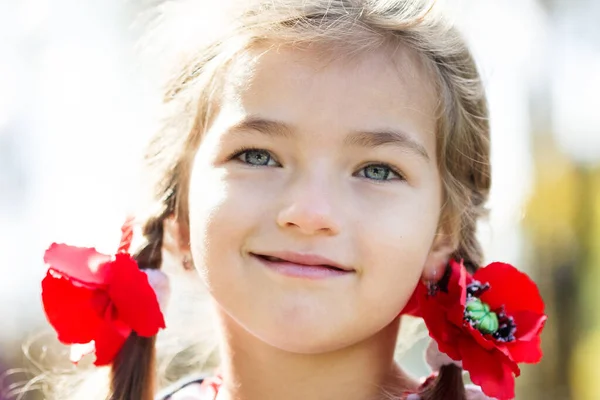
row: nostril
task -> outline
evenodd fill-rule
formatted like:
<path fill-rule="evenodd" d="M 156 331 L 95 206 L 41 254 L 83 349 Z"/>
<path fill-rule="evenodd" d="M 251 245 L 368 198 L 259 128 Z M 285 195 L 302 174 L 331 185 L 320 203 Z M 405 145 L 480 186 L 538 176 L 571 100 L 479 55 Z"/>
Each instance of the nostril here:
<path fill-rule="evenodd" d="M 324 202 L 319 200 L 311 201 L 303 201 L 301 204 L 298 199 L 296 202 L 281 210 L 277 217 L 277 222 L 280 227 L 299 231 L 306 235 L 324 234 L 331 235 L 339 233 L 338 216 L 329 204 L 321 204 Z"/>

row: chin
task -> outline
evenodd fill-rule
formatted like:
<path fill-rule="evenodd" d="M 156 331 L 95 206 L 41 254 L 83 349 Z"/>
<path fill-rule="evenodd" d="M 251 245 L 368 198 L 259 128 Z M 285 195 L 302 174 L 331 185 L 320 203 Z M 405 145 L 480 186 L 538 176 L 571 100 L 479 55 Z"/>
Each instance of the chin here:
<path fill-rule="evenodd" d="M 322 325 L 318 330 L 308 329 L 285 329 L 279 329 L 275 332 L 260 332 L 257 336 L 258 339 L 270 346 L 286 352 L 300 354 L 322 354 L 336 351 L 352 345 L 360 341 L 360 338 L 354 337 L 350 337 L 342 331 L 337 333 L 331 333 L 324 331 Z"/>
<path fill-rule="evenodd" d="M 264 343 L 270 346 L 287 352 L 301 354 L 319 354 L 333 352 L 348 347 L 365 340 L 379 331 L 387 324 L 383 321 L 369 321 L 365 324 L 365 319 L 358 318 L 340 313 L 318 313 L 322 310 L 305 310 L 301 313 L 297 312 L 291 314 L 280 309 L 264 315 L 264 319 L 253 321 L 252 326 L 247 326 L 247 331 Z"/>

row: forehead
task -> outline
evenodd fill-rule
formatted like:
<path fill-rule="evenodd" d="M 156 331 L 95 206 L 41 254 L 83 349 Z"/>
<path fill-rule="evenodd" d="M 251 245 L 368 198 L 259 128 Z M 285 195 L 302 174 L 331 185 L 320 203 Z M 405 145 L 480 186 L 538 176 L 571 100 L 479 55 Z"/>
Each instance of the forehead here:
<path fill-rule="evenodd" d="M 411 131 L 419 131 L 429 137 L 425 140 L 430 146 L 435 134 L 438 105 L 434 75 L 419 55 L 404 45 L 398 44 L 393 47 L 389 45 L 352 55 L 329 51 L 326 47 L 302 49 L 286 45 L 254 48 L 241 55 L 232 66 L 227 76 L 222 104 L 229 112 L 242 115 L 258 115 L 305 127 L 322 133 L 322 124 L 327 124 L 333 130 L 337 128 L 346 130 L 397 127 Z"/>

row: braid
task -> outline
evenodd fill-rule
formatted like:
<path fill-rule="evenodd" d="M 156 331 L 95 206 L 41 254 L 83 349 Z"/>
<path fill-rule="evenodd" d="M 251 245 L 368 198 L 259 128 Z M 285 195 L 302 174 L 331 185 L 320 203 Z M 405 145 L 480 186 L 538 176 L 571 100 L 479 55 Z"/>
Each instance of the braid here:
<path fill-rule="evenodd" d="M 476 229 L 477 217 L 475 216 L 473 211 L 464 213 L 466 214 L 462 222 L 461 233 L 461 241 L 458 248 L 454 254 L 453 258 L 457 260 L 463 260 L 463 264 L 470 273 L 474 273 L 483 262 L 483 251 L 481 245 L 478 240 L 476 234 Z"/>
<path fill-rule="evenodd" d="M 468 271 L 473 274 L 483 262 L 483 251 L 476 234 L 478 220 L 487 214 L 485 204 L 488 198 L 491 183 L 490 162 L 490 150 L 488 110 L 483 87 L 474 61 L 469 51 L 461 45 L 454 54 L 442 54 L 434 51 L 436 63 L 442 77 L 440 86 L 445 115 L 439 122 L 440 166 L 442 173 L 446 199 L 446 206 L 443 211 L 444 221 L 457 239 L 457 248 L 450 257 L 462 261 Z M 420 393 L 421 400 L 466 400 L 466 392 L 462 375 L 462 369 L 455 365 L 445 365 L 440 368 L 437 378 Z"/>
<path fill-rule="evenodd" d="M 133 255 L 141 269 L 159 269 L 162 263 L 162 251 L 164 231 L 163 230 L 163 223 L 165 219 L 169 214 L 168 212 L 163 212 L 158 217 L 150 218 L 145 224 L 142 230 L 146 243 Z"/>
<path fill-rule="evenodd" d="M 422 400 L 466 400 L 466 393 L 462 375 L 462 369 L 453 364 L 441 366 L 438 375 L 433 383 L 427 386 L 419 395 Z M 477 220 L 475 216 L 477 212 L 477 206 L 473 205 L 469 213 L 470 215 L 463 216 L 463 220 L 461 232 L 461 241 L 458 248 L 453 257 L 462 260 L 464 265 L 470 273 L 474 273 L 477 268 L 481 265 L 483 257 L 481 246 L 476 237 L 476 224 Z"/>
<path fill-rule="evenodd" d="M 154 396 L 155 378 L 155 347 L 156 337 L 147 338 L 139 336 L 134 332 L 132 332 L 121 350 L 113 362 L 111 370 L 111 384 L 109 400 L 152 400 Z M 147 220 L 142 230 L 146 243 L 133 255 L 141 269 L 157 269 L 161 267 L 162 260 L 163 230 L 163 222 L 171 214 L 171 207 L 166 206 L 162 213 Z"/>
<path fill-rule="evenodd" d="M 441 368 L 434 384 L 429 386 L 422 392 L 418 394 L 422 400 L 437 400 L 441 399 L 452 400 L 466 400 L 466 392 L 463 381 L 462 374 L 462 370 L 458 367 L 454 365 L 446 365 L 441 367 Z"/>

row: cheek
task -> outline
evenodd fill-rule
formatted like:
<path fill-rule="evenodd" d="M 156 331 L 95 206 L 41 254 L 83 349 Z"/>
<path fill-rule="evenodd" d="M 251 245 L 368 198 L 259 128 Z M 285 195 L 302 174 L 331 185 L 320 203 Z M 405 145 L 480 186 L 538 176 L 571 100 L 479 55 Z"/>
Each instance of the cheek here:
<path fill-rule="evenodd" d="M 238 206 L 232 201 L 236 198 L 230 195 L 230 189 L 221 171 L 203 163 L 196 161 L 193 168 L 190 180 L 189 199 L 190 244 L 195 264 L 205 281 L 211 278 L 208 267 L 220 260 L 211 260 L 215 254 L 222 253 L 225 239 L 236 235 L 240 230 L 240 213 L 244 212 L 243 208 Z"/>
<path fill-rule="evenodd" d="M 190 177 L 189 201 L 190 243 L 195 265 L 207 285 L 213 294 L 222 286 L 230 288 L 232 283 L 242 281 L 246 272 L 239 268 L 239 257 L 248 238 L 254 236 L 262 225 L 260 221 L 264 220 L 268 203 L 260 191 L 256 189 L 255 183 L 232 179 L 230 172 L 223 168 L 216 168 L 203 160 L 211 160 L 205 154 L 198 154 Z"/>
<path fill-rule="evenodd" d="M 376 257 L 379 261 L 377 265 L 394 263 L 398 264 L 405 260 L 425 259 L 433 240 L 437 228 L 440 210 L 440 202 L 437 195 L 437 186 L 432 183 L 419 188 L 404 188 L 393 193 L 375 196 L 353 196 L 362 201 L 356 204 L 356 219 L 353 223 L 361 228 L 355 231 L 362 236 L 357 242 L 361 247 L 361 251 L 369 256 L 364 258 Z"/>
<path fill-rule="evenodd" d="M 402 307 L 410 296 L 420 278 L 437 229 L 440 204 L 435 195 L 437 189 L 434 186 L 417 191 L 411 190 L 410 195 L 404 196 L 401 201 L 387 203 L 385 208 L 371 208 L 368 214 L 369 218 L 362 217 L 360 237 L 355 241 L 365 270 L 365 290 L 377 296 L 375 301 L 394 301 L 394 307 Z"/>

